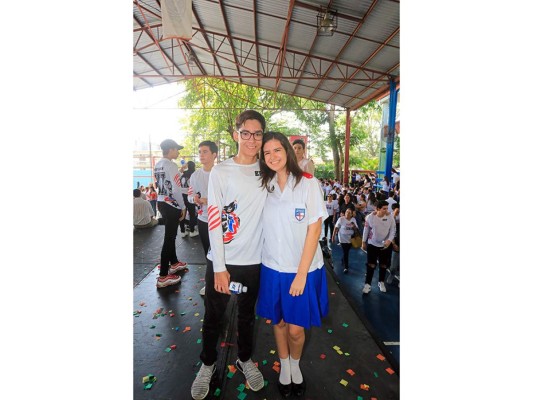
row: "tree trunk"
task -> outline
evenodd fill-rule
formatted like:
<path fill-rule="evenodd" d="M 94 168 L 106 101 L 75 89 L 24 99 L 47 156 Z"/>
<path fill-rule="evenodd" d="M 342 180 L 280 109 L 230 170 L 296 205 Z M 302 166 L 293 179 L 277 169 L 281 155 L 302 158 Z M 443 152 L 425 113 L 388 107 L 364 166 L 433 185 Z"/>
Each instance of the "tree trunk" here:
<path fill-rule="evenodd" d="M 335 134 L 335 106 L 331 105 L 328 112 L 329 137 L 333 155 L 333 159 L 335 167 L 335 179 L 340 179 L 341 174 L 339 149 L 337 141 Z"/>

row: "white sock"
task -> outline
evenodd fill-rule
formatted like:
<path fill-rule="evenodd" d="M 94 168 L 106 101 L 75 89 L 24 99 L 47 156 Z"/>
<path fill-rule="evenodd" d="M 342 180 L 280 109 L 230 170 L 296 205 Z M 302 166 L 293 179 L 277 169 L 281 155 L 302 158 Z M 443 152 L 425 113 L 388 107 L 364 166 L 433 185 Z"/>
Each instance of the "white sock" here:
<path fill-rule="evenodd" d="M 291 383 L 291 365 L 289 361 L 289 357 L 283 359 L 280 358 L 281 369 L 280 371 L 279 382 L 284 385 L 287 385 Z"/>
<path fill-rule="evenodd" d="M 290 367 L 292 382 L 298 384 L 299 384 L 303 382 L 303 377 L 300 370 L 299 365 L 299 363 L 300 359 L 296 360 L 289 356 L 290 360 Z"/>

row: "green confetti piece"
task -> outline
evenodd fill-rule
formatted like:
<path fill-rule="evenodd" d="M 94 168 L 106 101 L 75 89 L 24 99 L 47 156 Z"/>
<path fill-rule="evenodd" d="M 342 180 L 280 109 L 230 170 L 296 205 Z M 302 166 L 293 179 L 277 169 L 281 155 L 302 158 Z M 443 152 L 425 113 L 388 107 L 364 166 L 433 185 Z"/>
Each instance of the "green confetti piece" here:
<path fill-rule="evenodd" d="M 214 396 L 218 397 L 219 396 L 221 392 L 220 388 L 217 388 L 214 393 Z"/>
<path fill-rule="evenodd" d="M 179 329 L 179 327 L 176 327 L 175 330 L 178 331 Z"/>
<path fill-rule="evenodd" d="M 234 375 L 234 373 L 232 372 L 228 372 L 227 376 L 230 380 Z"/>
<path fill-rule="evenodd" d="M 268 380 L 264 380 L 264 387 L 268 386 Z"/>
<path fill-rule="evenodd" d="M 333 331 L 332 329 L 328 329 L 327 331 L 330 335 Z"/>
<path fill-rule="evenodd" d="M 361 396 L 357 396 L 357 400 L 363 400 L 363 397 Z"/>
<path fill-rule="evenodd" d="M 152 388 L 153 384 L 154 383 L 148 383 L 144 385 L 144 390 L 150 390 Z"/>
<path fill-rule="evenodd" d="M 185 312 L 181 312 L 180 315 L 183 316 L 187 313 Z"/>
<path fill-rule="evenodd" d="M 267 364 L 267 360 L 263 360 L 262 363 L 262 365 L 266 365 Z"/>
<path fill-rule="evenodd" d="M 172 349 L 169 347 L 168 346 L 165 350 L 166 353 L 167 351 L 167 353 L 171 351 Z"/>
<path fill-rule="evenodd" d="M 239 400 L 244 400 L 247 396 L 247 394 L 242 392 L 237 396 Z"/>
<path fill-rule="evenodd" d="M 157 326 L 153 325 L 149 327 L 151 328 L 149 329 L 152 329 L 157 328 L 155 327 Z"/>
<path fill-rule="evenodd" d="M 350 353 L 345 352 L 344 355 L 346 356 L 350 356 Z"/>
<path fill-rule="evenodd" d="M 238 391 L 241 392 L 245 389 L 245 385 L 241 383 L 237 388 Z"/>
<path fill-rule="evenodd" d="M 200 344 L 202 341 L 202 339 L 198 339 L 197 342 L 197 344 Z"/>
<path fill-rule="evenodd" d="M 378 377 L 378 373 L 376 372 L 374 372 L 374 375 L 377 379 Z"/>
<path fill-rule="evenodd" d="M 346 323 L 343 323 L 342 326 L 346 328 L 346 327 L 350 326 Z"/>
<path fill-rule="evenodd" d="M 155 334 L 156 337 L 162 337 L 162 334 L 160 333 Z"/>

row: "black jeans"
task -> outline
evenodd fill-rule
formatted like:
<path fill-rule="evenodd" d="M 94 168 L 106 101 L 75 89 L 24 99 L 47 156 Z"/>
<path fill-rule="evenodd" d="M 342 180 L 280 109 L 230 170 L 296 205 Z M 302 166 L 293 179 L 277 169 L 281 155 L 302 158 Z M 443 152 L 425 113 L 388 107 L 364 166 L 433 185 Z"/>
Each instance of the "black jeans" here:
<path fill-rule="evenodd" d="M 198 226 L 199 234 L 204 251 L 205 255 L 207 255 L 210 245 L 208 227 L 208 223 L 200 220 L 198 220 Z"/>
<path fill-rule="evenodd" d="M 328 237 L 328 228 L 331 230 L 330 239 L 334 229 L 333 222 L 333 215 L 330 216 L 328 216 L 324 221 L 324 235 L 327 239 Z"/>
<path fill-rule="evenodd" d="M 255 318 L 255 307 L 259 289 L 260 273 L 260 264 L 252 265 L 225 265 L 230 275 L 230 280 L 241 283 L 247 287 L 247 293 L 237 294 L 238 320 L 238 336 L 237 341 L 239 359 L 244 362 L 251 358 L 253 347 L 253 338 Z M 202 330 L 202 351 L 199 357 L 205 365 L 213 365 L 217 359 L 217 343 L 225 312 L 230 296 L 216 291 L 214 287 L 214 274 L 212 261 L 207 260 L 206 274 L 205 312 Z"/>
<path fill-rule="evenodd" d="M 189 224 L 188 222 L 189 230 L 192 232 L 197 224 L 197 216 L 196 205 L 193 203 L 188 202 L 187 197 L 188 196 L 183 195 L 185 205 L 189 215 Z M 186 220 L 185 222 L 185 219 L 179 222 L 180 230 L 181 232 L 185 232 Z"/>
<path fill-rule="evenodd" d="M 348 269 L 349 259 L 349 252 L 352 246 L 351 243 L 341 243 L 341 245 L 343 252 L 343 265 L 344 269 Z"/>
<path fill-rule="evenodd" d="M 178 262 L 179 261 L 176 254 L 175 242 L 179 223 L 179 219 L 181 215 L 181 210 L 171 206 L 164 202 L 158 202 L 158 208 L 163 218 L 165 227 L 164 240 L 161 252 L 160 272 L 160 276 L 164 276 L 168 275 L 169 266 Z"/>

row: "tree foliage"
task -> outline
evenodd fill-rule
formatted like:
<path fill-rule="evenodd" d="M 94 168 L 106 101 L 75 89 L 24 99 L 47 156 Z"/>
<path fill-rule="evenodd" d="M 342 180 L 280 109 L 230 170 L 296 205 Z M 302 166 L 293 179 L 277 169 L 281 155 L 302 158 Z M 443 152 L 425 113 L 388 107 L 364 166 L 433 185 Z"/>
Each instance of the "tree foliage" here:
<path fill-rule="evenodd" d="M 236 152 L 236 146 L 232 138 L 235 118 L 243 110 L 254 109 L 262 113 L 267 121 L 267 129 L 279 131 L 287 135 L 301 135 L 309 137 L 312 154 L 319 157 L 325 164 L 316 164 L 316 176 L 331 176 L 342 180 L 342 169 L 344 165 L 346 112 L 326 104 L 214 78 L 199 78 L 185 81 L 186 94 L 178 106 L 189 110 L 185 124 L 188 128 L 185 146 L 190 149 L 196 149 L 197 144 L 203 140 L 212 140 L 220 146 L 219 156 L 223 159 Z M 377 169 L 379 161 L 379 133 L 381 124 L 382 106 L 374 101 L 351 113 L 350 148 L 350 160 L 349 164 L 351 169 Z M 399 164 L 399 152 L 395 156 L 395 164 Z"/>

